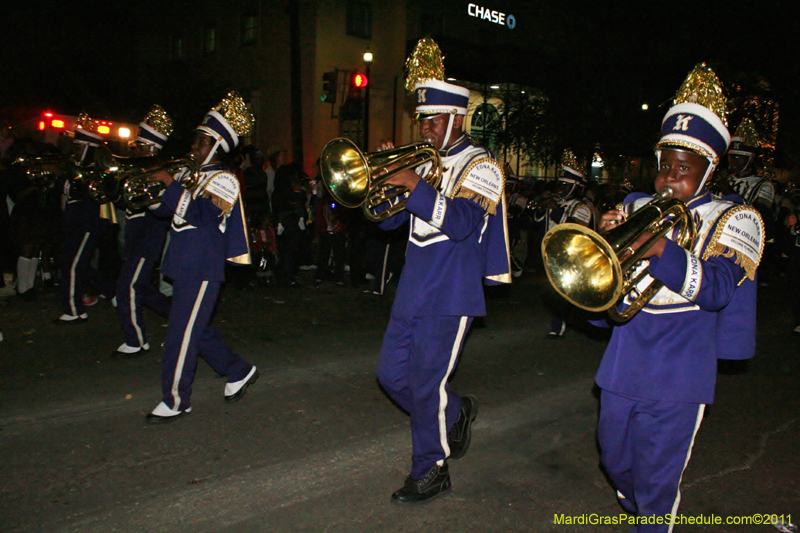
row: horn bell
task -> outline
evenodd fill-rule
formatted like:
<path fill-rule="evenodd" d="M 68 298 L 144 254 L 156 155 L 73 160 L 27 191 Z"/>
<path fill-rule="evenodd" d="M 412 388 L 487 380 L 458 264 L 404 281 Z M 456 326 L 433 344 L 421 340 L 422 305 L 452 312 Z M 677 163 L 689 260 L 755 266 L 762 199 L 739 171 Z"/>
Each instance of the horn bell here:
<path fill-rule="evenodd" d="M 585 310 L 596 312 L 605 311 L 614 305 L 622 295 L 623 281 L 621 265 L 615 254 L 612 246 L 596 232 L 584 226 L 573 223 L 557 225 L 558 231 L 549 231 L 542 242 L 542 252 L 549 281 L 558 293 L 573 304 Z"/>
<path fill-rule="evenodd" d="M 692 250 L 697 234 L 692 215 L 685 203 L 675 198 L 672 190 L 667 188 L 629 216 L 626 222 L 602 235 L 579 224 L 569 223 L 556 225 L 546 233 L 542 242 L 542 256 L 549 281 L 560 295 L 576 306 L 592 312 L 607 311 L 614 322 L 628 321 L 645 306 L 664 285 L 654 278 L 646 287 L 640 289 L 639 285 L 648 274 L 647 269 L 637 270 L 645 254 L 660 239 L 675 230 L 674 242 L 685 249 Z M 614 305 L 627 296 L 630 305 L 621 313 Z M 644 242 L 637 243 L 644 236 Z M 631 248 L 636 243 L 637 249 Z"/>
<path fill-rule="evenodd" d="M 349 208 L 359 207 L 364 203 L 368 195 L 370 186 L 370 173 L 369 164 L 366 157 L 351 140 L 343 138 L 337 138 L 327 143 L 323 150 L 320 160 L 321 175 L 333 198 L 340 204 Z"/>
<path fill-rule="evenodd" d="M 345 138 L 337 138 L 327 143 L 320 158 L 320 176 L 335 200 L 345 207 L 361 207 L 366 219 L 376 222 L 385 220 L 405 208 L 406 188 L 387 183 L 389 179 L 400 172 L 411 169 L 430 162 L 432 167 L 421 178 L 435 188 L 442 182 L 442 164 L 438 151 L 429 143 L 413 143 L 392 149 L 364 154 L 353 142 Z M 388 208 L 378 213 L 372 210 L 383 204 L 389 204 Z"/>

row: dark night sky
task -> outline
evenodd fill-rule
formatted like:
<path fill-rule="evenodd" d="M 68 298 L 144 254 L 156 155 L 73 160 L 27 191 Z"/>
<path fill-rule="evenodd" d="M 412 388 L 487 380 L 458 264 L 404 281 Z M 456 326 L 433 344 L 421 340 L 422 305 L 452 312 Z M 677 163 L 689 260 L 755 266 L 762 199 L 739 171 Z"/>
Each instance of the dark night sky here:
<path fill-rule="evenodd" d="M 582 102 L 575 109 L 612 120 L 631 120 L 623 110 L 637 108 L 645 100 L 653 107 L 653 130 L 657 130 L 662 112 L 691 67 L 702 60 L 712 65 L 723 82 L 750 84 L 761 77 L 769 83 L 772 97 L 781 103 L 781 129 L 789 139 L 799 139 L 800 100 L 800 25 L 790 2 L 674 2 L 669 4 L 641 1 L 496 1 L 497 9 L 516 9 L 520 24 L 515 31 L 531 53 L 503 53 L 490 61 L 498 76 L 507 75 L 505 81 L 521 81 L 538 87 L 569 108 L 570 102 Z M 121 120 L 134 109 L 133 35 L 149 16 L 158 16 L 158 2 L 83 1 L 66 2 L 30 0 L 4 8 L 0 22 L 0 45 L 4 52 L 2 88 L 0 92 L 0 123 L 12 120 L 9 109 L 50 107 L 74 114 L 82 109 Z"/>

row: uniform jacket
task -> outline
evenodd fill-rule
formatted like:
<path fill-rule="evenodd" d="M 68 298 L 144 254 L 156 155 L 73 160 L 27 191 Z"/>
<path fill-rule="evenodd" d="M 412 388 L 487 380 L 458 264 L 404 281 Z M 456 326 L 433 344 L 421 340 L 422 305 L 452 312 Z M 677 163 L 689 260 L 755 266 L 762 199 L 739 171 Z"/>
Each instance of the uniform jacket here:
<path fill-rule="evenodd" d="M 565 223 L 573 220 L 578 221 L 586 225 L 593 230 L 595 226 L 594 206 L 591 201 L 586 198 L 580 197 L 576 198 L 562 199 L 558 200 L 558 208 L 551 210 L 547 210 L 541 214 L 534 213 L 534 220 L 540 223 L 544 222 L 547 226 L 543 229 L 546 231 L 559 224 Z"/>
<path fill-rule="evenodd" d="M 736 177 L 731 180 L 731 185 L 736 192 L 740 196 L 749 204 L 754 204 L 758 201 L 764 202 L 768 206 L 772 206 L 775 193 L 773 184 L 769 179 L 753 175 L 745 177 Z"/>
<path fill-rule="evenodd" d="M 204 197 L 204 191 L 213 180 L 227 177 L 233 179 L 227 183 L 239 183 L 228 167 L 218 163 L 201 166 L 198 185 L 192 193 L 184 189 L 177 180 L 172 182 L 161 195 L 161 204 L 155 212 L 160 215 L 172 214 L 171 236 L 162 267 L 164 274 L 172 278 L 191 278 L 212 281 L 224 281 L 225 260 L 237 263 L 250 264 L 246 225 L 243 216 L 240 196 L 236 190 L 235 199 L 229 214 L 225 214 L 210 198 Z"/>
<path fill-rule="evenodd" d="M 602 389 L 631 398 L 709 404 L 713 402 L 718 358 L 745 359 L 754 356 L 756 297 L 755 271 L 763 251 L 764 227 L 758 212 L 751 207 L 713 199 L 707 191 L 687 203 L 694 217 L 699 236 L 690 252 L 669 239 L 661 258 L 652 257 L 639 268 L 649 268 L 649 275 L 639 284 L 641 290 L 655 278 L 666 284 L 647 305 L 627 323 L 615 327 L 596 376 L 596 382 Z M 625 210 L 631 212 L 651 199 L 635 193 L 625 199 Z M 628 304 L 626 299 L 619 306 L 623 310 Z"/>
<path fill-rule="evenodd" d="M 483 288 L 484 277 L 487 284 L 511 283 L 502 172 L 488 150 L 475 144 L 467 137 L 462 137 L 442 154 L 443 178 L 438 190 L 421 180 L 406 201 L 406 209 L 380 224 L 384 230 L 393 230 L 409 220 L 410 232 L 405 265 L 402 272 L 392 312 L 404 316 L 448 315 L 453 316 L 484 316 L 486 312 Z M 471 195 L 470 185 L 465 185 L 470 178 L 474 184 L 491 182 L 494 193 L 487 193 L 496 203 L 493 215 L 480 195 Z"/>

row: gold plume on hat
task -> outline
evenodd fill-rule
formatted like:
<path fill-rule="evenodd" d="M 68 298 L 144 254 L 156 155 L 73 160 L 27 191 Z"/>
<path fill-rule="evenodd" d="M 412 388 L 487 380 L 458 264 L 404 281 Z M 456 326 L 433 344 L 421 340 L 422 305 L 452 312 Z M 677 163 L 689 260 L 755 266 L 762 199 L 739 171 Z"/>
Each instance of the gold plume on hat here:
<path fill-rule="evenodd" d="M 174 128 L 174 124 L 172 119 L 160 105 L 154 104 L 142 121 L 159 133 L 168 137 L 172 134 Z"/>
<path fill-rule="evenodd" d="M 576 156 L 571 149 L 567 148 L 563 152 L 561 160 L 561 165 L 569 168 L 574 170 L 584 176 L 586 175 L 586 170 L 585 165 L 581 164 L 578 160 Z"/>
<path fill-rule="evenodd" d="M 230 91 L 220 103 L 210 110 L 218 112 L 222 115 L 238 136 L 245 136 L 251 132 L 255 121 L 254 117 L 249 111 L 242 97 L 235 91 Z"/>
<path fill-rule="evenodd" d="M 76 123 L 76 127 L 79 127 L 86 131 L 94 133 L 98 132 L 97 131 L 97 126 L 93 119 L 85 112 L 81 112 L 78 117 Z"/>
<path fill-rule="evenodd" d="M 427 37 L 419 40 L 412 53 L 407 59 L 406 64 L 406 89 L 413 92 L 416 86 L 420 81 L 433 79 L 444 81 L 444 72 L 443 57 L 440 49 L 433 39 Z"/>
<path fill-rule="evenodd" d="M 674 104 L 689 103 L 695 103 L 707 108 L 720 118 L 727 128 L 727 105 L 721 83 L 714 71 L 703 62 L 696 65 L 688 75 L 675 96 Z"/>
<path fill-rule="evenodd" d="M 752 121 L 748 118 L 744 118 L 739 125 L 735 133 L 735 137 L 739 137 L 746 146 L 754 148 L 758 148 L 761 145 L 759 136 Z"/>

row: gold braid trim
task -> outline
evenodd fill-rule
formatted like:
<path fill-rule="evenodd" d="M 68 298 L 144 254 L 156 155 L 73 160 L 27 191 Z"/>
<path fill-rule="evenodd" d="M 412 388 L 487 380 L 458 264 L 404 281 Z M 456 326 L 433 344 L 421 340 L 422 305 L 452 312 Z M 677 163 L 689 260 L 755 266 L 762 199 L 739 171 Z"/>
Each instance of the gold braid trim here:
<path fill-rule="evenodd" d="M 747 279 L 754 281 L 757 268 L 762 258 L 765 244 L 764 239 L 764 225 L 759 213 L 749 206 L 743 205 L 739 205 L 725 212 L 722 217 L 718 220 L 716 228 L 709 244 L 705 250 L 702 257 L 704 261 L 711 257 L 718 257 L 731 258 L 736 257 L 736 265 L 741 266 L 745 271 L 745 277 L 737 283 L 740 285 Z M 739 251 L 733 250 L 719 242 L 719 240 L 723 233 L 729 218 L 737 213 L 742 211 L 746 211 L 757 216 L 760 223 L 760 228 L 762 233 L 759 242 L 758 260 L 756 261 Z"/>
<path fill-rule="evenodd" d="M 464 198 L 476 202 L 488 213 L 494 215 L 496 214 L 497 203 L 475 191 L 462 187 L 464 181 L 471 171 L 478 165 L 482 163 L 490 163 L 496 166 L 500 173 L 502 181 L 500 193 L 501 200 L 504 196 L 505 176 L 502 169 L 495 159 L 488 156 L 472 160 L 461 173 L 458 181 L 451 192 L 451 198 Z"/>

